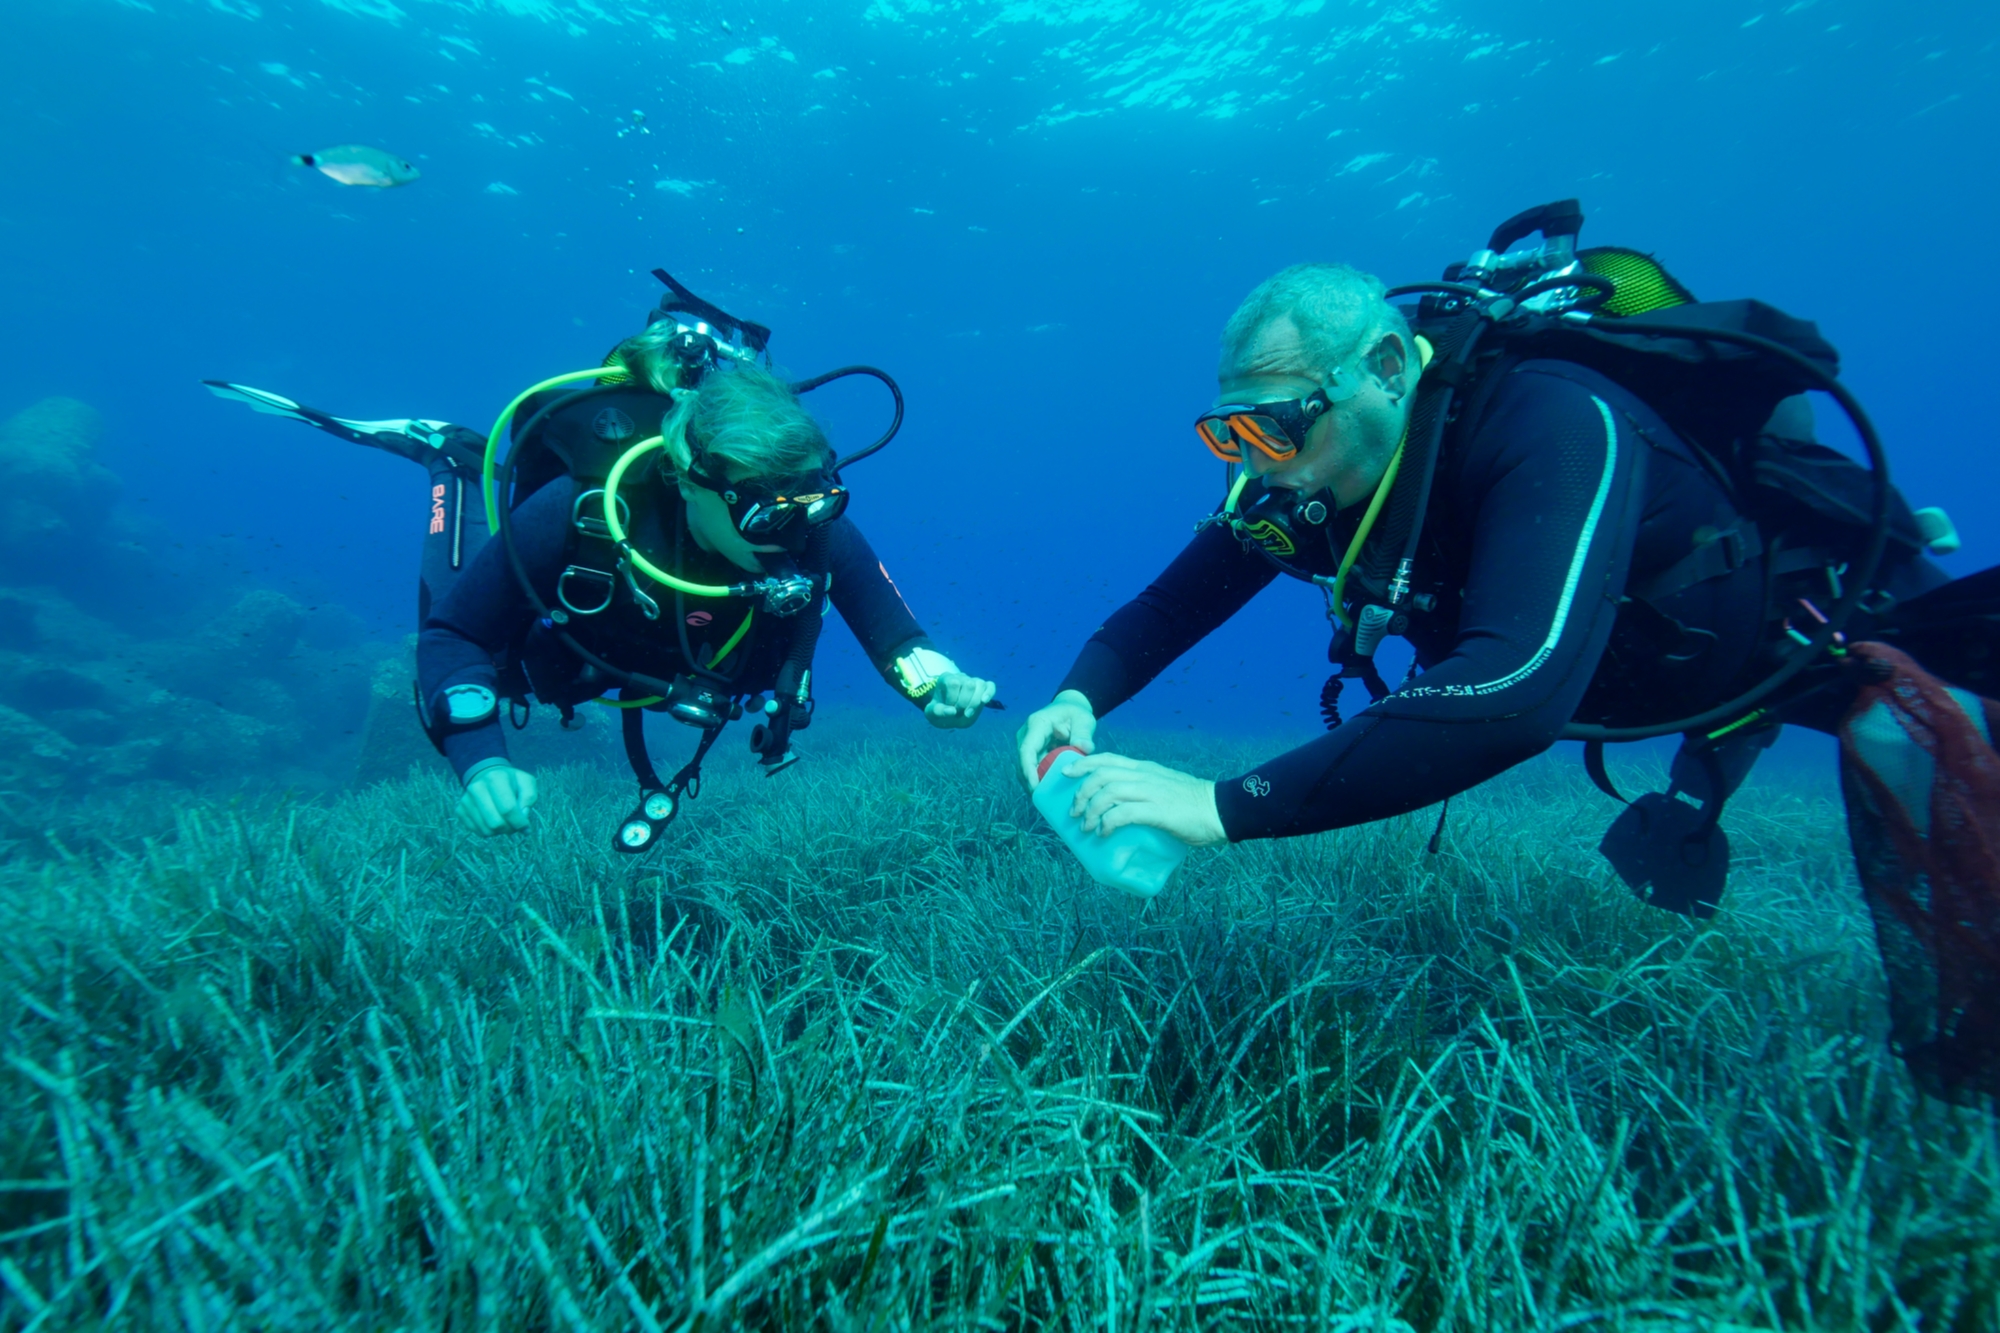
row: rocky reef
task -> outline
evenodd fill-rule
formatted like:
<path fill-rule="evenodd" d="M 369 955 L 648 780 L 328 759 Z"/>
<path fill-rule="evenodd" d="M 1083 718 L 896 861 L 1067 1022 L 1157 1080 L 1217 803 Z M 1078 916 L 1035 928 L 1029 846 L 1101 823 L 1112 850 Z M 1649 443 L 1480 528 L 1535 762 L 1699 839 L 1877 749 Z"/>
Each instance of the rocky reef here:
<path fill-rule="evenodd" d="M 318 786 L 343 781 L 351 774 L 370 700 L 370 679 L 388 646 L 364 642 L 352 617 L 334 607 L 313 611 L 283 593 L 251 586 L 222 594 L 219 610 L 200 617 L 191 604 L 162 606 L 156 597 L 143 617 L 108 596 L 92 602 L 91 588 L 121 583 L 97 576 L 107 558 L 157 574 L 171 565 L 170 549 L 152 549 L 117 504 L 119 479 L 94 456 L 103 427 L 95 410 L 72 399 L 51 397 L 0 423 L 0 791 L 22 794 L 97 789 L 151 780 L 196 785 L 259 779 Z"/>
<path fill-rule="evenodd" d="M 318 785 L 342 779 L 358 747 L 378 655 L 364 646 L 317 650 L 304 642 L 307 609 L 280 592 L 246 591 L 226 614 L 188 634 L 167 638 L 140 638 L 87 614 L 51 589 L 0 588 L 0 789 L 19 791 L 89 788 L 155 778 L 190 785 L 255 778 Z"/>
<path fill-rule="evenodd" d="M 118 504 L 119 478 L 95 457 L 103 426 L 96 410 L 73 399 L 50 397 L 0 423 L 0 796 L 56 796 L 161 783 L 192 787 L 254 783 L 318 789 L 404 776 L 412 766 L 443 765 L 416 722 L 412 701 L 414 635 L 397 644 L 368 639 L 357 617 L 334 604 L 307 606 L 277 590 L 249 585 L 218 589 L 213 569 L 195 569 L 164 532 L 151 530 Z M 557 729 L 552 715 L 538 709 L 529 730 L 509 737 L 512 752 L 527 765 L 615 759 L 615 729 L 600 721 L 579 737 Z"/>
<path fill-rule="evenodd" d="M 118 487 L 116 476 L 92 457 L 103 427 L 97 411 L 76 400 L 58 397 L 42 400 L 0 425 L 0 557 L 9 571 L 25 567 L 16 561 L 80 539 L 95 529 Z"/>

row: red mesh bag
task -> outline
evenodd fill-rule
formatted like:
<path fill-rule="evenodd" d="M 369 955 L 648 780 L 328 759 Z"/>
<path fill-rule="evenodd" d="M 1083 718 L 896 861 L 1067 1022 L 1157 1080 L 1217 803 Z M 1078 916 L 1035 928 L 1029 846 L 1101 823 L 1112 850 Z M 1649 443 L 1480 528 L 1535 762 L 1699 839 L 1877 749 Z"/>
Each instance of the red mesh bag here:
<path fill-rule="evenodd" d="M 2000 758 L 1991 742 L 2000 705 L 1937 680 L 1904 653 L 1880 643 L 1862 642 L 1850 649 L 1865 681 L 1840 727 L 1842 786 L 1858 873 L 1873 917 L 1889 988 L 1893 1039 L 1920 1087 L 1932 1095 L 1962 1103 L 2000 1094 Z"/>

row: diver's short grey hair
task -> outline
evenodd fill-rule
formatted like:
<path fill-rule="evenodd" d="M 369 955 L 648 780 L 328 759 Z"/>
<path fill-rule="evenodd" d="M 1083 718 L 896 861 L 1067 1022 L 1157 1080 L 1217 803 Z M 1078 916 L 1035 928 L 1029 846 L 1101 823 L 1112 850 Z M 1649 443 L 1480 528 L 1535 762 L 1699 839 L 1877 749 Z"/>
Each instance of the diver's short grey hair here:
<path fill-rule="evenodd" d="M 1226 324 L 1221 337 L 1222 365 L 1237 372 L 1303 371 L 1315 376 L 1351 368 L 1356 355 L 1393 331 L 1409 343 L 1411 333 L 1403 314 L 1386 298 L 1386 286 L 1374 276 L 1338 263 L 1306 263 L 1288 267 L 1259 284 L 1242 302 Z M 1267 325 L 1288 315 L 1299 332 L 1305 365 L 1265 366 L 1246 363 L 1252 347 Z"/>

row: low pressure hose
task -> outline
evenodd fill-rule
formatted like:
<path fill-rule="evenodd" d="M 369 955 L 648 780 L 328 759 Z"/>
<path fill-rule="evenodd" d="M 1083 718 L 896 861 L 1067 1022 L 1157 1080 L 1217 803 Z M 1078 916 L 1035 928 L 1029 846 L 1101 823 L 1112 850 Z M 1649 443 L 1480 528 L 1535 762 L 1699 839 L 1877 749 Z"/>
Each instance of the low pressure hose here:
<path fill-rule="evenodd" d="M 850 365 L 826 372 L 789 385 L 794 395 L 803 395 L 836 380 L 855 375 L 875 377 L 888 388 L 893 400 L 893 414 L 891 422 L 883 434 L 870 444 L 845 457 L 837 458 L 831 472 L 837 478 L 843 469 L 878 452 L 891 442 L 900 430 L 905 414 L 904 398 L 896 381 L 884 371 L 868 365 Z"/>

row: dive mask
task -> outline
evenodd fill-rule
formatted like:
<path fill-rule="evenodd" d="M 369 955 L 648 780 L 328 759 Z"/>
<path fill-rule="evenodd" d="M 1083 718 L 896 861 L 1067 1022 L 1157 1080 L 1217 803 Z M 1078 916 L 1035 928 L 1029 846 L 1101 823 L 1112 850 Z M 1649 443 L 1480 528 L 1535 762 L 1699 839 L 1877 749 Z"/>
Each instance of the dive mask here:
<path fill-rule="evenodd" d="M 1333 404 L 1351 398 L 1359 389 L 1359 381 L 1349 385 L 1346 371 L 1329 375 L 1327 384 L 1302 398 L 1258 403 L 1222 404 L 1202 414 L 1195 423 L 1197 433 L 1210 452 L 1228 463 L 1240 463 L 1248 446 L 1273 461 L 1286 461 L 1302 450 L 1311 427 Z"/>
<path fill-rule="evenodd" d="M 699 459 L 687 471 L 689 481 L 721 497 L 738 532 L 755 543 L 800 545 L 812 529 L 831 523 L 843 514 L 849 501 L 849 491 L 822 474 L 789 487 L 775 488 L 754 480 L 729 481 L 712 473 Z"/>

